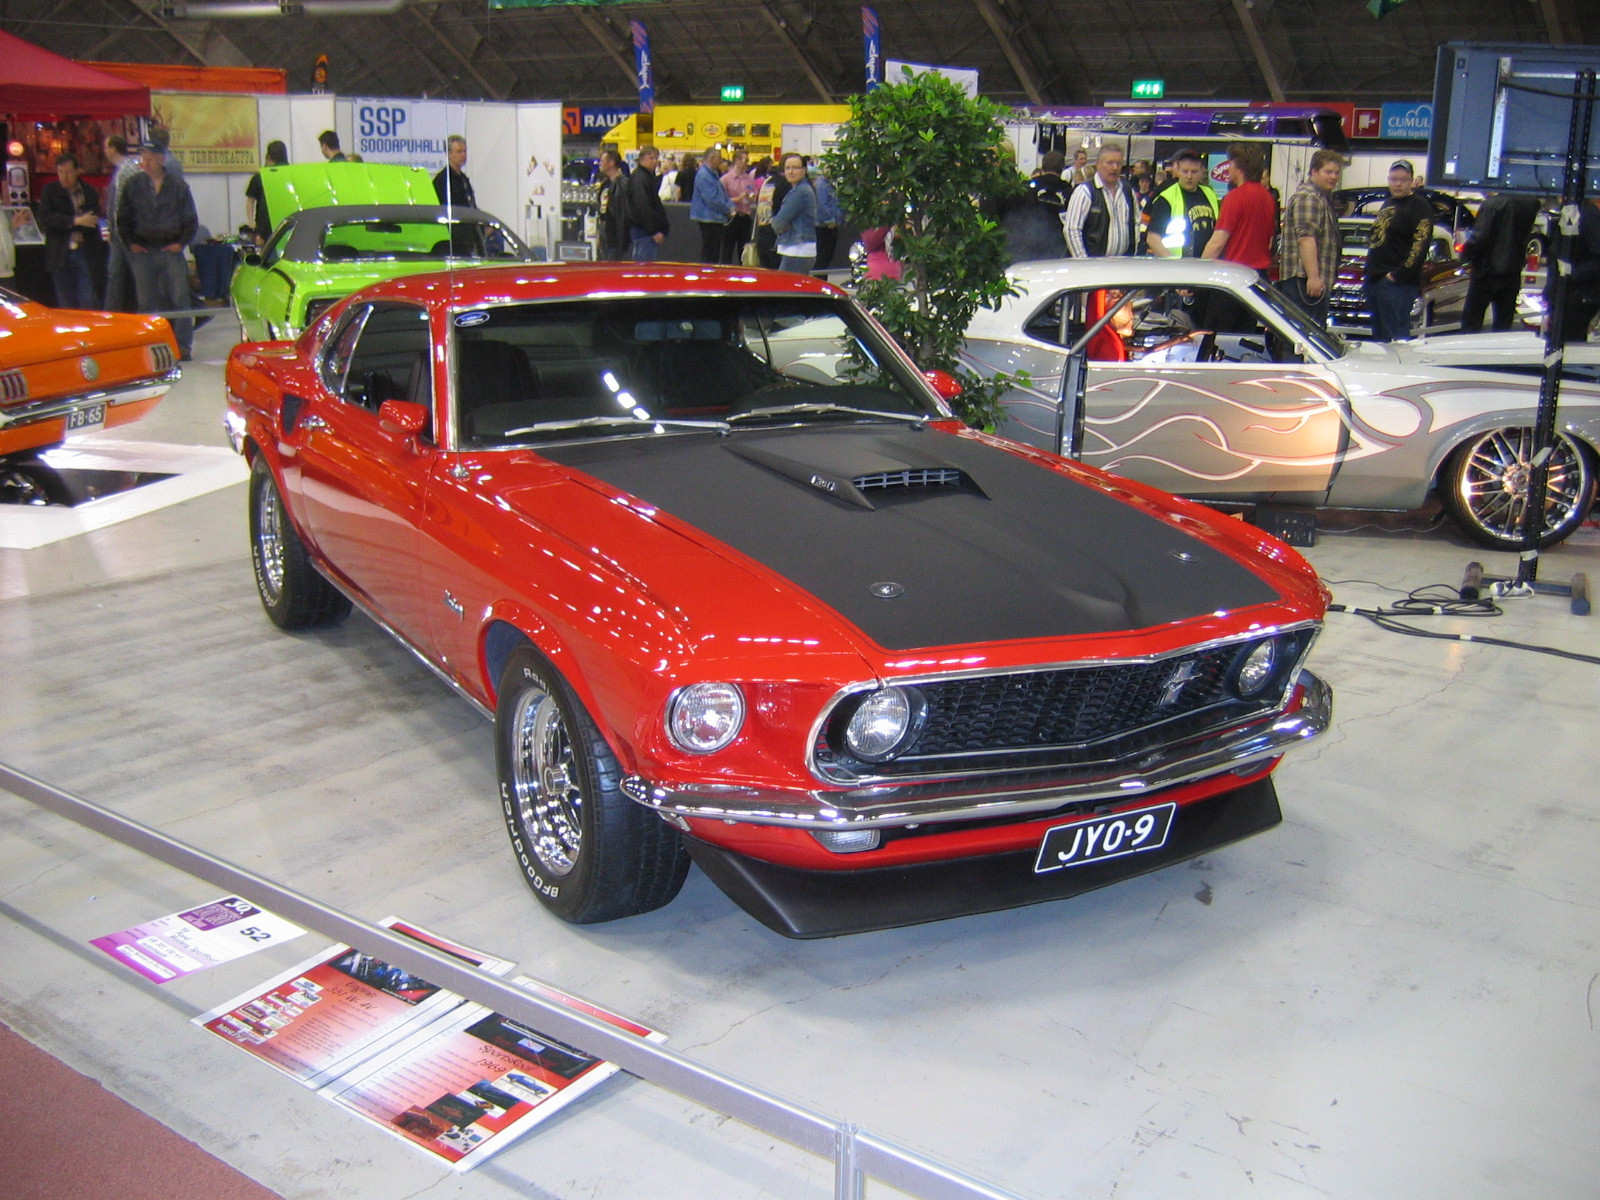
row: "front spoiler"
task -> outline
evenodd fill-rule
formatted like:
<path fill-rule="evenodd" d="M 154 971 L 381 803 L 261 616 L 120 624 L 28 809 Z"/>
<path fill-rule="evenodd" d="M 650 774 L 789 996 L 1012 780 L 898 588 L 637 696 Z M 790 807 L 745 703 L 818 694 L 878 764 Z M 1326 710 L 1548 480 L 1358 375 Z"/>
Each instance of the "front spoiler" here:
<path fill-rule="evenodd" d="M 675 817 L 723 820 L 818 830 L 862 829 L 978 818 L 1024 818 L 1085 801 L 1129 802 L 1160 789 L 1273 760 L 1325 732 L 1332 719 L 1332 691 L 1322 679 L 1303 669 L 1296 681 L 1299 707 L 1157 749 L 1134 760 L 1052 773 L 997 773 L 971 777 L 867 786 L 845 791 L 784 791 L 706 784 L 675 788 L 651 784 L 635 775 L 624 778 L 622 792 L 641 805 Z"/>
<path fill-rule="evenodd" d="M 792 938 L 808 939 L 883 929 L 1022 906 L 1070 897 L 1195 857 L 1279 824 L 1282 815 L 1270 775 L 1250 783 L 1179 807 L 1167 844 L 1158 850 L 1037 874 L 1033 870 L 1039 848 L 986 856 L 855 871 L 806 871 L 739 856 L 688 835 L 683 840 L 696 864 L 745 911 L 776 932 Z"/>

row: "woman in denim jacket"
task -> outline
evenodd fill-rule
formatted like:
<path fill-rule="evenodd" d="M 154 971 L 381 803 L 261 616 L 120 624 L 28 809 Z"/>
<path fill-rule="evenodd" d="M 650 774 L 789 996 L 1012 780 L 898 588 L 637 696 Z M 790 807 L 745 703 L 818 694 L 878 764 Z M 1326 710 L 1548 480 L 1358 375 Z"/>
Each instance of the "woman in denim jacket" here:
<path fill-rule="evenodd" d="M 798 154 L 790 154 L 783 159 L 784 177 L 792 186 L 772 220 L 772 227 L 776 234 L 781 270 L 802 273 L 810 273 L 817 255 L 816 235 L 817 207 L 816 195 L 807 179 L 804 158 Z"/>

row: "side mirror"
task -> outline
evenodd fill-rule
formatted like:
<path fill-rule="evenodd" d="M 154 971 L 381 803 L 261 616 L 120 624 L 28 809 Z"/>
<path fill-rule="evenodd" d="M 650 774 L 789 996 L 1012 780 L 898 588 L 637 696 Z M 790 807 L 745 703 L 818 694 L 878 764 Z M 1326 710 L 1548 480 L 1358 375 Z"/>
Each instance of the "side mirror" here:
<path fill-rule="evenodd" d="M 419 435 L 427 426 L 430 414 L 427 406 L 415 402 L 400 400 L 385 400 L 381 405 L 378 414 L 380 425 L 387 430 L 411 436 Z"/>
<path fill-rule="evenodd" d="M 954 400 L 962 394 L 963 388 L 959 381 L 947 372 L 937 369 L 931 369 L 924 372 L 924 376 L 939 396 L 946 401 Z"/>

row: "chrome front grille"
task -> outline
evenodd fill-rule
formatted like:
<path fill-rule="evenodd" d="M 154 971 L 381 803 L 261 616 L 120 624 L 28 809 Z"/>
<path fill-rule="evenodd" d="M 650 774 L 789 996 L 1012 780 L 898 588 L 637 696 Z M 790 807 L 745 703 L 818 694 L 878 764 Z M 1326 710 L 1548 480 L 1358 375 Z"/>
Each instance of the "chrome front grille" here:
<path fill-rule="evenodd" d="M 7 401 L 17 401 L 26 399 L 28 392 L 25 378 L 21 369 L 11 369 L 0 372 L 0 399 Z"/>
<path fill-rule="evenodd" d="M 1309 628 L 1281 634 L 1277 667 L 1271 684 L 1250 699 L 1234 692 L 1234 667 L 1259 639 L 1208 646 L 1162 659 L 906 683 L 920 692 L 926 707 L 921 727 L 906 749 L 888 762 L 868 764 L 854 760 L 843 746 L 842 730 L 854 706 L 846 699 L 821 728 L 813 756 L 822 776 L 836 781 L 910 777 L 1099 764 L 1137 756 L 1171 741 L 1270 712 L 1283 702 L 1285 687 L 1309 647 L 1315 631 Z"/>

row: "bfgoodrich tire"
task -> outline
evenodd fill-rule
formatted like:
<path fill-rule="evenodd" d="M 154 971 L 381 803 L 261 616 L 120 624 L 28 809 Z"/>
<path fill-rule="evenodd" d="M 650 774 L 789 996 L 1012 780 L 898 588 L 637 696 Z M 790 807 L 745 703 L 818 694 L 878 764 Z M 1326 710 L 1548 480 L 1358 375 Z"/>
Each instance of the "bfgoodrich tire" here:
<path fill-rule="evenodd" d="M 1522 526 L 1526 505 L 1534 432 L 1531 427 L 1508 427 L 1480 433 L 1453 452 L 1443 471 L 1439 489 L 1442 505 L 1469 538 L 1482 546 L 1501 550 L 1518 550 L 1522 545 Z M 1558 430 L 1550 462 L 1545 500 L 1544 529 L 1538 543 L 1541 548 L 1561 542 L 1578 528 L 1589 512 L 1595 493 L 1595 473 L 1592 457 L 1586 448 Z"/>
<path fill-rule="evenodd" d="M 690 862 L 675 828 L 621 794 L 619 765 L 606 742 L 565 681 L 533 647 L 525 645 L 511 653 L 500 679 L 495 727 L 502 808 L 512 846 L 526 881 L 544 906 L 561 919 L 576 924 L 596 923 L 647 912 L 665 905 L 680 891 Z"/>
<path fill-rule="evenodd" d="M 338 623 L 351 612 L 351 602 L 314 569 L 286 510 L 270 470 L 259 455 L 252 466 L 249 497 L 249 519 L 254 575 L 260 599 L 269 618 L 281 629 L 290 630 Z"/>

